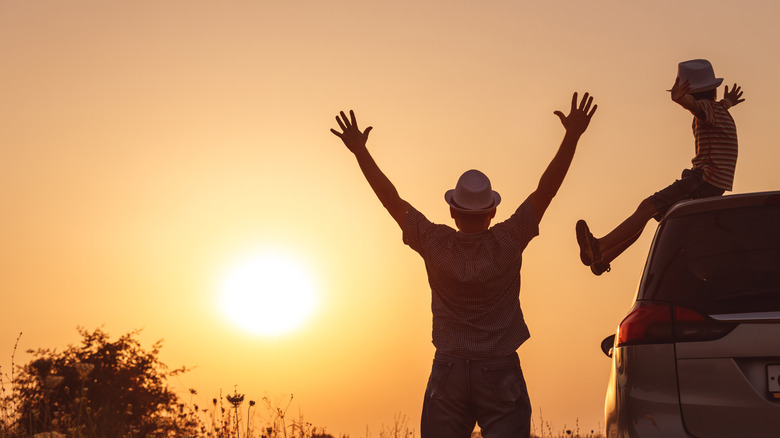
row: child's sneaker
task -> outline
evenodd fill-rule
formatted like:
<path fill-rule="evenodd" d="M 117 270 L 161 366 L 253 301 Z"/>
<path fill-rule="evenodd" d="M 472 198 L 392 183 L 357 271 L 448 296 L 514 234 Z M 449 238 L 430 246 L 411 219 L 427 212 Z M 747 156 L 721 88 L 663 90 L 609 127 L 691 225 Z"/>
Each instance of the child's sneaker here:
<path fill-rule="evenodd" d="M 580 258 L 583 264 L 590 267 L 595 262 L 601 260 L 601 255 L 598 247 L 598 243 L 589 230 L 587 223 L 583 220 L 579 220 L 576 224 L 575 228 L 577 241 L 580 251 Z"/>

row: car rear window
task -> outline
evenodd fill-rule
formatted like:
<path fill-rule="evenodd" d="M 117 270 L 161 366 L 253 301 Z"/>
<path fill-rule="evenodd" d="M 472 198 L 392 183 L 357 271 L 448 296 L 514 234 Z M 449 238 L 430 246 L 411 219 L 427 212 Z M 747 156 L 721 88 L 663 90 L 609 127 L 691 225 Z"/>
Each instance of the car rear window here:
<path fill-rule="evenodd" d="M 780 311 L 780 204 L 713 211 L 670 219 L 662 223 L 643 277 L 638 298 L 671 301 L 710 314 Z"/>

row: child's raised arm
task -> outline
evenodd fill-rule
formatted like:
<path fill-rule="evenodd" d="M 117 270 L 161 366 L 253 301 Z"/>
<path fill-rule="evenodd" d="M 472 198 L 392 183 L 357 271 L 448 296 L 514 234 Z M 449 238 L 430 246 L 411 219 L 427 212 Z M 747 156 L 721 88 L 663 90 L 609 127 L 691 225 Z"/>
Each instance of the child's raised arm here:
<path fill-rule="evenodd" d="M 688 78 L 681 82 L 679 77 L 677 77 L 674 84 L 671 89 L 671 99 L 692 113 L 698 118 L 703 119 L 704 114 L 697 114 L 698 109 L 695 98 L 689 93 L 690 89 L 690 83 Z"/>

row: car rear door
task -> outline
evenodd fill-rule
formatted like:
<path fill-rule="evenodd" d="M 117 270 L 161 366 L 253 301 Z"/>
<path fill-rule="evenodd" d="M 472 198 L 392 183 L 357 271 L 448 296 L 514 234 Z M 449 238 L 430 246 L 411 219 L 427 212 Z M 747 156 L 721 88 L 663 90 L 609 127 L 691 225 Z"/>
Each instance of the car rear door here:
<path fill-rule="evenodd" d="M 776 202 L 762 202 L 755 205 L 696 213 L 669 219 L 663 226 L 658 253 L 660 262 L 650 270 L 646 299 L 669 301 L 673 305 L 674 336 L 680 406 L 685 427 L 690 434 L 699 437 L 780 437 L 780 293 L 780 205 Z"/>
<path fill-rule="evenodd" d="M 680 402 L 684 425 L 691 434 L 698 437 L 780 437 L 780 391 L 777 381 L 780 370 L 780 312 L 769 313 L 712 315 L 715 320 L 738 324 L 729 334 L 720 339 L 703 342 L 681 342 L 676 344 L 677 367 Z"/>

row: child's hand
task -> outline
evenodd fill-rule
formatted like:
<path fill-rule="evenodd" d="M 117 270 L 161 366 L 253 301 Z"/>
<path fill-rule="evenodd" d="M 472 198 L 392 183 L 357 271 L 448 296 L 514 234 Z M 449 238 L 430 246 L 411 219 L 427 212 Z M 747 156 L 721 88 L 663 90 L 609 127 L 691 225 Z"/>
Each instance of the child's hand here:
<path fill-rule="evenodd" d="M 332 133 L 340 138 L 351 152 L 356 153 L 361 149 L 365 149 L 368 136 L 372 128 L 371 126 L 367 127 L 362 133 L 358 128 L 354 112 L 350 109 L 350 120 L 342 110 L 340 113 L 340 117 L 336 115 L 336 120 L 343 132 L 341 133 L 334 129 L 330 130 Z"/>
<path fill-rule="evenodd" d="M 688 94 L 690 87 L 689 79 L 686 79 L 684 82 L 680 83 L 680 79 L 681 78 L 677 77 L 674 84 L 671 89 L 671 99 L 676 102 L 679 102 L 684 96 Z"/>
<path fill-rule="evenodd" d="M 577 93 L 575 92 L 572 98 L 570 113 L 566 117 L 560 110 L 553 113 L 559 117 L 568 134 L 581 135 L 587 128 L 592 117 L 598 106 L 596 105 L 591 106 L 593 98 L 589 97 L 589 93 L 585 93 L 577 108 Z"/>
<path fill-rule="evenodd" d="M 727 84 L 725 87 L 724 100 L 728 101 L 730 106 L 734 106 L 744 101 L 746 99 L 741 99 L 742 94 L 741 88 L 735 83 L 732 90 L 730 92 Z"/>

